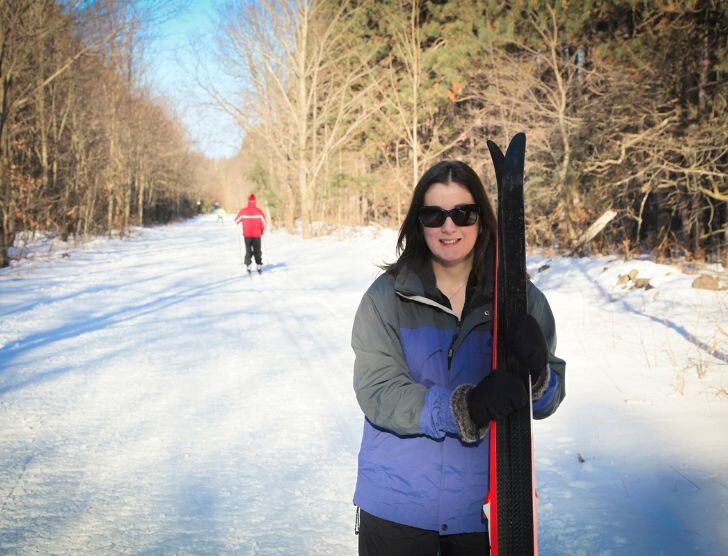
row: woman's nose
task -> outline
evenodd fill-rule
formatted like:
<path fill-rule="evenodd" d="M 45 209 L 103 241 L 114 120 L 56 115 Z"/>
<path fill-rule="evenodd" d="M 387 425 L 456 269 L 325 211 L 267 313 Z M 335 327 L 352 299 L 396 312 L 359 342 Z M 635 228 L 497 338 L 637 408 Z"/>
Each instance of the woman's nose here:
<path fill-rule="evenodd" d="M 457 227 L 450 216 L 448 215 L 446 219 L 441 228 L 446 231 L 454 231 Z"/>

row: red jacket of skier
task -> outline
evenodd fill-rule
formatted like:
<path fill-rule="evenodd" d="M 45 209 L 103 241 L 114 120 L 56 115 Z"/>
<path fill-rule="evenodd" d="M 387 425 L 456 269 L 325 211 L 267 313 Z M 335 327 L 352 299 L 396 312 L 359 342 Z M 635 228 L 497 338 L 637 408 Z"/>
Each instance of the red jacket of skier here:
<path fill-rule="evenodd" d="M 255 194 L 251 194 L 248 199 L 248 204 L 238 212 L 235 218 L 235 223 L 239 224 L 242 223 L 242 232 L 244 237 L 249 238 L 258 238 L 263 235 L 266 225 L 266 220 L 263 211 L 257 207 Z"/>

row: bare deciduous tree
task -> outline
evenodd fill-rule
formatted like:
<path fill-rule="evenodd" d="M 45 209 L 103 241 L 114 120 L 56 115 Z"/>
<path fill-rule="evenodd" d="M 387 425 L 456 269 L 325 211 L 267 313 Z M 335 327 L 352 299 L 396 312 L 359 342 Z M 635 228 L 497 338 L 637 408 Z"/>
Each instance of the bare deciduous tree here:
<path fill-rule="evenodd" d="M 220 46 L 231 73 L 242 77 L 240 97 L 233 100 L 209 84 L 204 85 L 223 107 L 234 115 L 244 130 L 264 138 L 274 157 L 275 179 L 284 181 L 283 190 L 295 190 L 305 237 L 310 234 L 311 214 L 319 182 L 336 151 L 345 147 L 375 107 L 366 102 L 371 83 L 365 80 L 368 70 L 366 45 L 351 43 L 348 38 L 350 29 L 364 4 L 329 0 L 300 0 L 293 2 L 272 0 L 267 2 L 238 2 L 227 6 Z"/>
<path fill-rule="evenodd" d="M 14 243 L 17 232 L 56 231 L 63 240 L 74 234 L 105 231 L 123 234 L 132 223 L 144 223 L 151 202 L 164 209 L 163 219 L 186 210 L 184 198 L 190 194 L 189 172 L 182 170 L 189 158 L 184 135 L 172 123 L 173 115 L 165 114 L 140 86 L 140 51 L 143 23 L 151 24 L 167 4 L 167 0 L 154 0 L 142 3 L 107 0 L 64 2 L 57 0 L 0 2 L 0 181 L 0 265 L 8 265 L 8 250 Z"/>

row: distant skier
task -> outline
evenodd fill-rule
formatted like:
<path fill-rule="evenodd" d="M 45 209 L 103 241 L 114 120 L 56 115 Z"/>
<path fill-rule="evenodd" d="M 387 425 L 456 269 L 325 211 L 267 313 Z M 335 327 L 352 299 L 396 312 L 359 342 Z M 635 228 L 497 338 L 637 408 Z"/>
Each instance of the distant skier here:
<path fill-rule="evenodd" d="M 263 235 L 266 225 L 266 220 L 263 211 L 257 207 L 255 195 L 251 193 L 248 199 L 248 204 L 238 212 L 235 218 L 235 224 L 242 224 L 242 233 L 245 244 L 245 256 L 244 263 L 248 272 L 252 272 L 252 267 L 251 262 L 254 257 L 257 267 L 257 271 L 261 273 L 262 267 L 262 255 L 261 236 Z"/>
<path fill-rule="evenodd" d="M 224 216 L 227 214 L 224 208 L 220 207 L 217 207 L 214 211 L 216 215 L 216 223 L 224 223 Z"/>

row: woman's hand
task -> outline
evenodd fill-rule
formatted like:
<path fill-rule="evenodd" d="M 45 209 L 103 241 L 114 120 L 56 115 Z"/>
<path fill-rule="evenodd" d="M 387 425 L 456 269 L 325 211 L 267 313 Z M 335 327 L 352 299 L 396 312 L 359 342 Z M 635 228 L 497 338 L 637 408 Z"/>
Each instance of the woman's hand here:
<path fill-rule="evenodd" d="M 527 405 L 529 401 L 529 397 L 522 380 L 513 373 L 495 370 L 481 380 L 479 384 L 472 389 L 468 396 L 468 408 L 471 419 L 479 427 L 483 427 L 488 424 L 490 420 L 495 420 L 503 418 L 515 411 Z"/>
<path fill-rule="evenodd" d="M 531 386 L 534 400 L 543 394 L 549 378 L 548 366 L 549 356 L 549 349 L 541 327 L 534 317 L 525 313 L 517 322 L 513 329 L 507 332 L 507 343 L 510 352 L 524 367 L 528 368 L 531 378 Z"/>
<path fill-rule="evenodd" d="M 548 365 L 549 355 L 549 349 L 543 332 L 537 320 L 529 314 L 524 314 L 516 323 L 512 330 L 507 331 L 506 336 L 508 347 L 511 354 L 524 366 L 531 370 L 539 370 L 544 368 Z"/>

